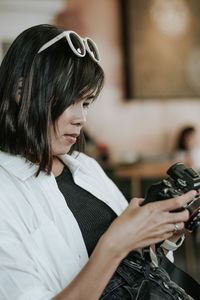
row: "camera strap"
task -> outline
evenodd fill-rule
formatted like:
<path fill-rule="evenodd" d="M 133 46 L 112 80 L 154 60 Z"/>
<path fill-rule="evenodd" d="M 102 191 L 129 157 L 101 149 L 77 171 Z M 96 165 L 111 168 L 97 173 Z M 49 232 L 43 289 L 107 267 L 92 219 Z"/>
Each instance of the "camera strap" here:
<path fill-rule="evenodd" d="M 157 248 L 157 252 L 159 256 L 159 264 L 162 268 L 166 270 L 172 280 L 186 291 L 189 295 L 195 299 L 199 299 L 200 291 L 200 284 L 188 274 L 179 268 L 167 258 L 164 254 L 162 249 L 160 247 L 159 250 Z"/>

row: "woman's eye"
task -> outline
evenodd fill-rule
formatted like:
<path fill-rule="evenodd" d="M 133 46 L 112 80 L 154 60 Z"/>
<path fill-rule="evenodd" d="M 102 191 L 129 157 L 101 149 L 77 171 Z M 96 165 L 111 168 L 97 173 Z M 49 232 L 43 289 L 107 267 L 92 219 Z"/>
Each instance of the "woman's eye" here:
<path fill-rule="evenodd" d="M 89 107 L 91 103 L 92 102 L 84 102 L 83 105 L 83 107 L 87 109 L 88 107 L 89 109 Z"/>

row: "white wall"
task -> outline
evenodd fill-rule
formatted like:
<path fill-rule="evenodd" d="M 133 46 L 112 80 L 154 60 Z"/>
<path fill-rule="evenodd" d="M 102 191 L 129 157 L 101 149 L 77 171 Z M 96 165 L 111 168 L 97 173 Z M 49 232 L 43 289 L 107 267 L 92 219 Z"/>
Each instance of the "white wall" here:
<path fill-rule="evenodd" d="M 65 5 L 66 5 L 66 1 L 58 0 L 0 0 L 0 62 L 2 59 L 3 54 L 2 51 L 2 42 L 12 42 L 16 36 L 20 33 L 25 29 L 34 25 L 45 23 L 52 23 L 54 16 L 58 11 L 62 10 Z"/>
<path fill-rule="evenodd" d="M 68 4 L 74 6 L 74 10 L 78 10 L 79 16 L 84 25 L 81 34 L 90 36 L 95 39 L 99 47 L 102 58 L 101 64 L 106 74 L 106 82 L 101 97 L 94 105 L 89 113 L 87 129 L 91 136 L 97 141 L 106 143 L 109 147 L 112 159 L 118 161 L 129 152 L 144 153 L 155 152 L 153 153 L 163 152 L 171 150 L 174 140 L 179 129 L 185 124 L 191 123 L 197 126 L 199 137 L 199 145 L 200 143 L 200 99 L 149 99 L 145 100 L 135 99 L 131 101 L 124 100 L 124 79 L 122 53 L 121 28 L 120 19 L 120 9 L 118 0 L 75 0 L 67 0 Z"/>
<path fill-rule="evenodd" d="M 172 150 L 177 136 L 178 132 L 184 124 L 194 124 L 198 130 L 198 143 L 200 146 L 200 99 L 186 99 L 154 100 L 141 100 L 135 99 L 129 102 L 125 100 L 117 101 L 109 101 L 109 98 L 101 97 L 90 112 L 89 117 L 89 124 L 88 128 L 92 136 L 98 141 L 103 141 L 109 145 L 112 159 L 116 161 L 120 160 L 129 153 L 133 152 L 139 154 L 163 153 Z"/>

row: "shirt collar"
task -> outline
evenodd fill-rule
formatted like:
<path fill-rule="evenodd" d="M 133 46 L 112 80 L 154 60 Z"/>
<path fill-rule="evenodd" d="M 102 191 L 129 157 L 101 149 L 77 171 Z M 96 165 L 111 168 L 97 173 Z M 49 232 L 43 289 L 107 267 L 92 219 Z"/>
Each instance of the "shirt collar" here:
<path fill-rule="evenodd" d="M 24 181 L 30 177 L 35 175 L 38 170 L 38 166 L 25 159 L 25 158 L 19 155 L 14 155 L 1 151 L 0 152 L 0 166 L 7 170 L 7 172 Z M 78 168 L 80 167 L 80 163 L 76 159 L 77 153 L 72 154 L 74 155 L 69 155 L 67 154 L 59 156 L 64 163 L 68 166 L 72 173 L 75 173 Z"/>
<path fill-rule="evenodd" d="M 38 166 L 25 159 L 25 158 L 19 155 L 14 155 L 4 152 L 0 151 L 0 166 L 7 170 L 7 172 L 8 172 L 22 180 L 26 180 L 29 177 L 33 175 L 37 172 L 38 168 Z"/>
<path fill-rule="evenodd" d="M 72 174 L 74 174 L 81 166 L 81 164 L 79 160 L 77 159 L 76 158 L 81 154 L 76 151 L 75 151 L 70 155 L 66 154 L 64 155 L 60 155 L 59 157 L 63 162 L 65 164 L 68 166 Z"/>

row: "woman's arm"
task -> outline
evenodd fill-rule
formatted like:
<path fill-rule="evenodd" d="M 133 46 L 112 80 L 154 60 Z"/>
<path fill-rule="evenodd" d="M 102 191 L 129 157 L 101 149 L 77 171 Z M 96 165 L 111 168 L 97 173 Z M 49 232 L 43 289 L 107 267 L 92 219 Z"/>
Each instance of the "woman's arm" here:
<path fill-rule="evenodd" d="M 88 262 L 85 266 L 70 284 L 60 293 L 55 297 L 51 300 L 86 300 L 97 300 L 101 295 L 107 284 L 118 266 L 120 262 L 123 258 L 123 255 L 119 256 L 121 255 L 113 248 L 113 246 L 106 237 L 103 236 L 99 241 Z"/>
<path fill-rule="evenodd" d="M 142 199 L 133 199 L 128 207 L 110 226 L 104 235 L 102 236 L 88 262 L 82 270 L 68 286 L 60 293 L 51 300 L 98 300 L 108 282 L 123 258 L 132 250 L 145 247 L 151 244 L 156 243 L 169 238 L 173 235 L 174 227 L 174 223 L 179 223 L 180 228 L 184 228 L 184 224 L 188 219 L 189 215 L 187 210 L 176 213 L 170 213 L 169 211 L 182 207 L 193 199 L 196 193 L 195 191 L 191 191 L 186 194 L 179 197 L 167 200 L 150 203 L 141 207 L 140 204 Z"/>

